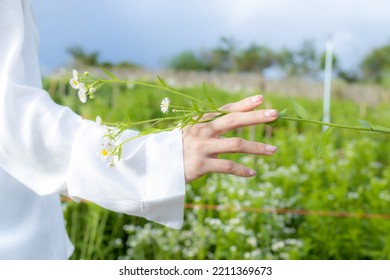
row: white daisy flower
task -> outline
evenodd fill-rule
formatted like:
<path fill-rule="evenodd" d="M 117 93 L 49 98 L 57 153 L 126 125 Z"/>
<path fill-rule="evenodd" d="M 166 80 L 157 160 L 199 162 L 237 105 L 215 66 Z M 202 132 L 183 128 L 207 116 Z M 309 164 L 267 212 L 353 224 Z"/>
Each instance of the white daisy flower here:
<path fill-rule="evenodd" d="M 70 81 L 70 84 L 72 88 L 77 89 L 79 88 L 79 81 L 75 79 L 72 78 Z"/>
<path fill-rule="evenodd" d="M 79 88 L 78 95 L 81 102 L 84 103 L 87 101 L 87 90 L 84 84 L 83 83 L 79 83 Z"/>
<path fill-rule="evenodd" d="M 79 90 L 78 94 L 79 98 L 82 103 L 86 103 L 87 99 L 87 96 L 85 91 L 81 90 Z"/>
<path fill-rule="evenodd" d="M 70 78 L 70 86 L 71 84 L 72 88 L 77 89 L 79 89 L 80 85 L 80 83 L 78 79 L 78 72 L 75 70 L 73 70 L 73 76 L 71 80 Z"/>
<path fill-rule="evenodd" d="M 164 113 L 167 113 L 169 109 L 170 101 L 171 100 L 167 97 L 165 97 L 161 102 L 160 108 L 162 109 L 160 110 Z"/>
<path fill-rule="evenodd" d="M 114 148 L 115 150 L 115 145 L 113 141 L 107 137 L 104 137 L 104 141 L 102 145 L 102 147 L 98 156 L 103 162 L 107 163 L 108 166 L 114 166 L 115 155 L 113 153 Z"/>

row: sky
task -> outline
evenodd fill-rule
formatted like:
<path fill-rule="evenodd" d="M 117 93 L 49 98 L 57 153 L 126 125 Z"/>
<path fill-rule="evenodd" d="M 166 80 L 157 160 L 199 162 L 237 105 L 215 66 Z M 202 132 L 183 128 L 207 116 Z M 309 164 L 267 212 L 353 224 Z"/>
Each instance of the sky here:
<path fill-rule="evenodd" d="M 366 54 L 375 48 L 390 43 L 390 1 L 386 0 L 205 0 L 60 0 L 53 1 L 41 0 L 32 0 L 41 38 L 41 47 L 40 58 L 43 69 L 54 69 L 69 62 L 69 56 L 65 50 L 70 47 L 81 46 L 88 52 L 99 51 L 101 60 L 116 62 L 125 60 L 155 69 L 163 68 L 174 55 L 186 50 L 197 51 L 216 47 L 222 36 L 233 38 L 237 41 L 240 47 L 245 47 L 252 43 L 269 46 L 275 50 L 283 48 L 297 49 L 304 40 L 312 40 L 320 52 L 324 51 L 327 40 L 332 40 L 334 52 L 337 56 L 342 67 L 347 70 L 356 68 Z"/>

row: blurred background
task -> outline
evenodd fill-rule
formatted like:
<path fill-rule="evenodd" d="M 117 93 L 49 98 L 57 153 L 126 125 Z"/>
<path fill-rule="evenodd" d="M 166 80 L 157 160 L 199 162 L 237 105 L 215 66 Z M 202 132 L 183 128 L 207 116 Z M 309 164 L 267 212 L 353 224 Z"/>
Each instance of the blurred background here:
<path fill-rule="evenodd" d="M 328 83 L 331 93 L 330 120 L 337 123 L 359 125 L 358 120 L 366 120 L 371 124 L 390 127 L 390 2 L 383 0 L 310 1 L 306 0 L 287 1 L 237 0 L 181 1 L 177 0 L 111 1 L 54 1 L 32 0 L 41 36 L 40 60 L 44 77 L 44 86 L 56 102 L 68 106 L 86 118 L 93 119 L 99 114 L 106 121 L 123 121 L 123 111 L 134 121 L 162 116 L 158 104 L 164 96 L 157 90 L 116 85 L 106 88 L 103 95 L 82 105 L 69 85 L 71 69 L 94 71 L 104 66 L 125 79 L 155 82 L 157 73 L 169 84 L 188 94 L 202 97 L 203 81 L 207 84 L 209 93 L 219 106 L 260 92 L 266 98 L 263 107 L 291 110 L 288 98 L 292 96 L 309 111 L 312 119 L 323 120 L 323 97 L 327 46 L 331 65 Z M 229 135 L 275 144 L 279 149 L 275 156 L 269 158 L 235 155 L 225 157 L 242 162 L 258 171 L 257 178 L 248 180 L 222 175 L 207 175 L 187 186 L 185 224 L 182 230 L 176 231 L 137 218 L 110 212 L 90 203 L 75 203 L 64 199 L 64 211 L 70 236 L 76 247 L 74 259 L 383 259 L 390 259 L 390 183 L 389 136 L 380 134 L 335 130 L 324 148 L 321 127 L 300 123 L 284 122 L 275 127 L 263 126 L 236 130 Z"/>

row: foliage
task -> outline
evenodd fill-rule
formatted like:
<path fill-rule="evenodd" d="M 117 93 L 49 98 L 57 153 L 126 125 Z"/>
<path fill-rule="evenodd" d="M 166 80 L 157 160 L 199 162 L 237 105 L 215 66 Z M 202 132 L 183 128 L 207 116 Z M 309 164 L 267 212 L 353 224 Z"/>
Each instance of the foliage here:
<path fill-rule="evenodd" d="M 361 64 L 361 69 L 363 73 L 365 79 L 375 82 L 380 83 L 389 83 L 390 79 L 390 43 L 381 47 L 375 49 L 366 56 L 363 60 Z"/>
<path fill-rule="evenodd" d="M 238 48 L 237 43 L 234 38 L 222 37 L 219 42 L 218 46 L 216 48 L 212 49 L 209 56 L 210 64 L 210 70 L 225 71 L 231 71 L 234 67 L 234 58 L 236 54 Z"/>
<path fill-rule="evenodd" d="M 96 66 L 100 63 L 98 63 L 99 57 L 99 53 L 97 52 L 88 53 L 80 46 L 77 46 L 69 48 L 68 47 L 67 51 L 71 57 L 75 65 L 86 66 Z"/>
<path fill-rule="evenodd" d="M 181 52 L 177 55 L 172 58 L 169 64 L 169 67 L 175 70 L 184 70 L 186 71 L 190 70 L 199 71 L 231 71 L 233 68 L 233 63 L 234 57 L 236 50 L 236 43 L 233 38 L 222 37 L 219 42 L 218 46 L 214 49 L 202 51 L 198 53 L 188 50 Z"/>
<path fill-rule="evenodd" d="M 204 57 L 199 57 L 197 54 L 192 51 L 188 50 L 189 51 L 184 51 L 180 53 L 171 60 L 170 64 L 170 68 L 174 69 L 175 70 L 183 70 L 206 71 L 210 69 L 209 63 L 202 58 Z"/>
<path fill-rule="evenodd" d="M 264 70 L 274 65 L 275 64 L 272 50 L 267 47 L 258 45 L 253 42 L 248 48 L 244 49 L 237 54 L 234 59 L 235 65 L 235 69 L 240 72 L 256 72 L 263 73 Z"/>
<path fill-rule="evenodd" d="M 334 54 L 332 54 L 332 70 L 335 72 L 340 73 L 340 71 L 344 71 L 340 69 L 339 61 L 338 57 Z M 319 58 L 320 63 L 319 64 L 318 68 L 321 69 L 325 69 L 326 59 L 326 52 L 323 52 Z"/>
<path fill-rule="evenodd" d="M 289 76 L 313 76 L 319 70 L 320 62 L 320 58 L 319 58 L 313 41 L 305 40 L 297 50 L 292 50 L 285 48 L 280 51 L 277 55 L 277 63 L 285 72 Z"/>
<path fill-rule="evenodd" d="M 74 46 L 67 49 L 66 51 L 70 55 L 71 59 L 71 63 L 73 67 L 77 68 L 94 67 L 101 67 L 110 68 L 112 67 L 128 69 L 137 69 L 141 67 L 136 64 L 126 61 L 121 61 L 117 63 L 107 62 L 103 62 L 99 60 L 100 55 L 98 51 L 88 52 L 80 46 Z"/>

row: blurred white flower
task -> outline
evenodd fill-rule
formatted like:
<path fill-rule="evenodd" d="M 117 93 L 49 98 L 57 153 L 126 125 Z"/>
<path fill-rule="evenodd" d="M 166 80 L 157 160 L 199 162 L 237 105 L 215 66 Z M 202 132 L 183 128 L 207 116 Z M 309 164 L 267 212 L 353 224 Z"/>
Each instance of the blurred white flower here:
<path fill-rule="evenodd" d="M 167 113 L 169 109 L 170 101 L 171 100 L 167 97 L 165 97 L 161 102 L 160 108 L 162 109 L 160 110 L 164 113 Z"/>
<path fill-rule="evenodd" d="M 347 195 L 348 198 L 351 199 L 358 199 L 360 197 L 359 193 L 355 192 L 348 192 Z"/>
<path fill-rule="evenodd" d="M 84 103 L 87 101 L 87 90 L 86 86 L 82 83 L 80 81 L 79 86 L 79 88 L 78 95 L 81 102 Z"/>
<path fill-rule="evenodd" d="M 248 238 L 247 241 L 247 242 L 250 246 L 255 247 L 257 246 L 257 241 L 256 237 L 252 236 Z"/>
<path fill-rule="evenodd" d="M 109 166 L 111 167 L 114 166 L 115 154 L 114 156 L 115 143 L 108 137 L 104 137 L 104 142 L 102 143 L 102 147 L 99 154 L 98 153 L 99 158 Z"/>
<path fill-rule="evenodd" d="M 273 251 L 277 251 L 283 248 L 284 246 L 285 248 L 285 243 L 282 241 L 278 241 L 274 242 L 271 246 L 271 248 Z"/>
<path fill-rule="evenodd" d="M 73 76 L 70 80 L 70 86 L 71 84 L 72 88 L 77 89 L 79 89 L 80 85 L 78 78 L 78 72 L 75 70 L 73 70 Z"/>
<path fill-rule="evenodd" d="M 123 243 L 122 239 L 118 238 L 116 239 L 115 240 L 115 247 L 117 248 L 122 246 L 123 244 Z"/>
<path fill-rule="evenodd" d="M 78 93 L 79 98 L 82 103 L 86 103 L 87 99 L 87 97 L 86 92 L 80 89 Z"/>
<path fill-rule="evenodd" d="M 280 259 L 284 260 L 288 260 L 290 257 L 289 253 L 287 252 L 281 252 L 280 254 L 279 252 Z"/>

